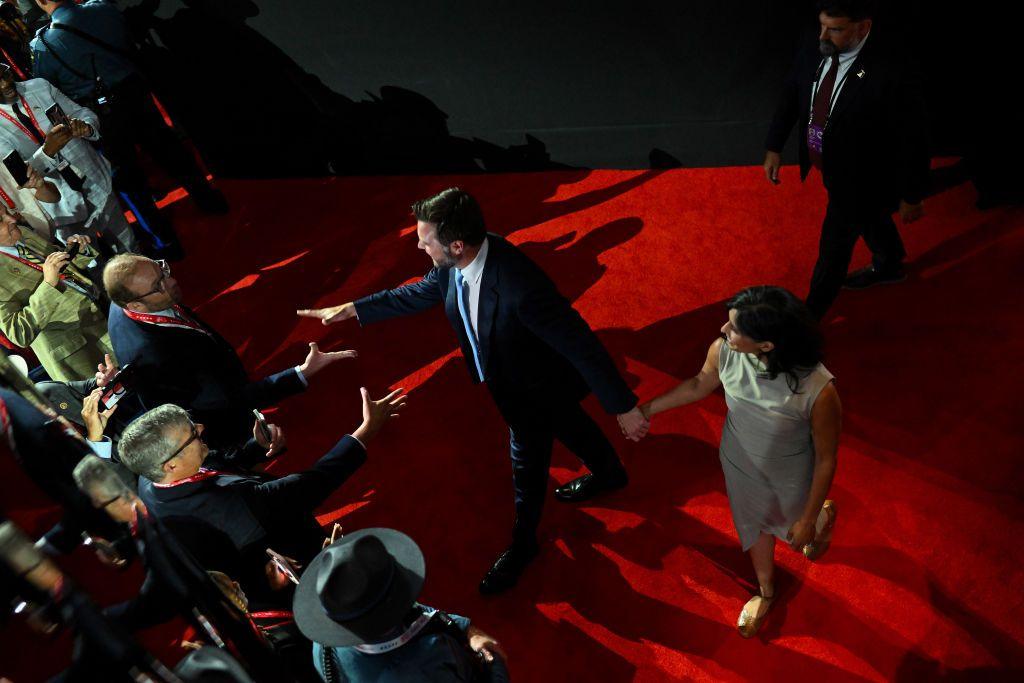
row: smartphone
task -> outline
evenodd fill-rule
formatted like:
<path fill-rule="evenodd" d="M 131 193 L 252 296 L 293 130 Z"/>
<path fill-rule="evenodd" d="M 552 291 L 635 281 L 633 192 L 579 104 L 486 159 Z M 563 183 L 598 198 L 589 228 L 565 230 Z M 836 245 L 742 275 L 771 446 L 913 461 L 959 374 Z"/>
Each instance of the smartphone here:
<path fill-rule="evenodd" d="M 70 120 L 59 104 L 55 103 L 45 110 L 45 113 L 51 124 L 55 126 L 62 123 L 70 129 Z"/>
<path fill-rule="evenodd" d="M 24 186 L 28 181 L 28 167 L 17 150 L 13 150 L 3 159 L 3 163 L 17 185 Z"/>
<path fill-rule="evenodd" d="M 80 243 L 76 241 L 76 242 L 70 244 L 65 251 L 69 256 L 69 261 L 74 259 L 78 254 L 80 250 Z"/>
<path fill-rule="evenodd" d="M 298 586 L 299 578 L 292 563 L 284 556 L 267 547 L 266 552 L 276 567 L 291 581 Z"/>
<path fill-rule="evenodd" d="M 104 410 L 108 410 L 114 407 L 131 389 L 134 377 L 134 370 L 130 363 L 119 370 L 110 381 L 105 388 L 100 400 Z"/>
<path fill-rule="evenodd" d="M 269 444 L 272 440 L 272 433 L 264 415 L 257 409 L 253 409 L 252 412 L 257 422 L 261 434 Z"/>

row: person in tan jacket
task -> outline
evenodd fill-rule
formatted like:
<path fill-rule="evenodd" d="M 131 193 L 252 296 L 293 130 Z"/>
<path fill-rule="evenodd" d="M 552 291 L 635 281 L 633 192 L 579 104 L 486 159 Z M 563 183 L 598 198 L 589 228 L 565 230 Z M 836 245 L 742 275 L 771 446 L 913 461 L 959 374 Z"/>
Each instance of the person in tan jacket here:
<path fill-rule="evenodd" d="M 0 205 L 0 330 L 13 344 L 32 349 L 51 378 L 58 381 L 68 381 L 91 377 L 106 353 L 113 355 L 100 293 L 85 270 L 98 256 L 87 236 L 77 235 L 68 239 L 68 247 L 77 242 L 81 251 L 72 261 L 67 253 L 48 243 L 27 228 L 23 229 L 5 205 Z"/>

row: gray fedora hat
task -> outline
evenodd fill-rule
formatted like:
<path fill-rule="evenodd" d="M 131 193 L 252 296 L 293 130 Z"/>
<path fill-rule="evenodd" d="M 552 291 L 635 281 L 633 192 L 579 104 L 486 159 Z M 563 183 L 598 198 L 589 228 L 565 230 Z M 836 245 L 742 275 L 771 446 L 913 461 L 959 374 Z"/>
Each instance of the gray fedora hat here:
<path fill-rule="evenodd" d="M 424 557 L 415 542 L 405 534 L 392 529 L 370 528 L 348 534 L 325 549 L 313 560 L 302 575 L 293 600 L 294 617 L 301 632 L 311 640 L 332 647 L 350 646 L 373 641 L 398 625 L 416 601 L 425 579 Z"/>

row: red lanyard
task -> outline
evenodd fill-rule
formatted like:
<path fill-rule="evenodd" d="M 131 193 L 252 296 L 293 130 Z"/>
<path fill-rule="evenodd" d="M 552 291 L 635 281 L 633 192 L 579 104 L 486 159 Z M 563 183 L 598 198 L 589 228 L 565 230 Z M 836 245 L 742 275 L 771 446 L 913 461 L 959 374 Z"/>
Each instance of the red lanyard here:
<path fill-rule="evenodd" d="M 41 265 L 32 262 L 20 256 L 8 253 L 9 252 L 2 252 L 7 256 L 23 264 L 40 272 L 44 272 Z M 68 275 L 65 273 L 60 273 L 58 277 L 62 280 L 68 279 Z M 77 284 L 81 284 L 73 277 L 71 279 Z"/>
<path fill-rule="evenodd" d="M 188 329 L 200 332 L 212 337 L 209 332 L 196 322 L 187 318 L 183 310 L 180 306 L 176 305 L 172 308 L 182 317 L 181 319 L 169 316 L 134 311 L 127 309 L 123 309 L 126 316 L 135 321 L 165 327 L 170 327 Z"/>
<path fill-rule="evenodd" d="M 158 488 L 171 488 L 185 484 L 202 481 L 222 474 L 221 472 L 214 470 L 210 470 L 201 468 L 197 473 L 189 477 L 167 484 L 162 484 L 154 482 L 153 485 Z"/>
<path fill-rule="evenodd" d="M 27 103 L 23 95 L 18 94 L 24 108 L 24 112 L 31 120 L 35 129 L 34 133 L 27 128 L 18 120 L 0 108 L 0 116 L 8 120 L 31 139 L 38 144 L 42 144 L 46 135 L 41 138 L 39 137 L 42 133 L 38 123 L 31 109 Z"/>
<path fill-rule="evenodd" d="M 1 186 L 0 189 L 0 195 L 10 209 L 15 209 L 15 204 L 13 200 L 9 194 L 5 192 Z"/>
<path fill-rule="evenodd" d="M 16 62 L 2 46 L 0 46 L 0 51 L 3 55 L 7 64 L 11 66 L 14 70 L 20 80 L 22 81 L 26 80 L 26 76 L 24 72 L 20 69 Z"/>

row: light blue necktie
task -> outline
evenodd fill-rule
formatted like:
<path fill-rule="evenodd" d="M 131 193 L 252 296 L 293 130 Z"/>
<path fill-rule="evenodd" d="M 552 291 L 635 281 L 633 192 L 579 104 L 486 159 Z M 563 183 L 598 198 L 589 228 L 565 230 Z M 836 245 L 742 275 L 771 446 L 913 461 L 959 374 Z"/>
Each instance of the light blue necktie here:
<path fill-rule="evenodd" d="M 483 382 L 484 376 L 479 356 L 478 345 L 471 323 L 465 298 L 464 290 L 465 280 L 460 269 L 456 269 L 455 276 L 455 281 L 457 289 L 457 301 L 460 314 L 464 324 L 472 351 L 479 378 Z"/>

